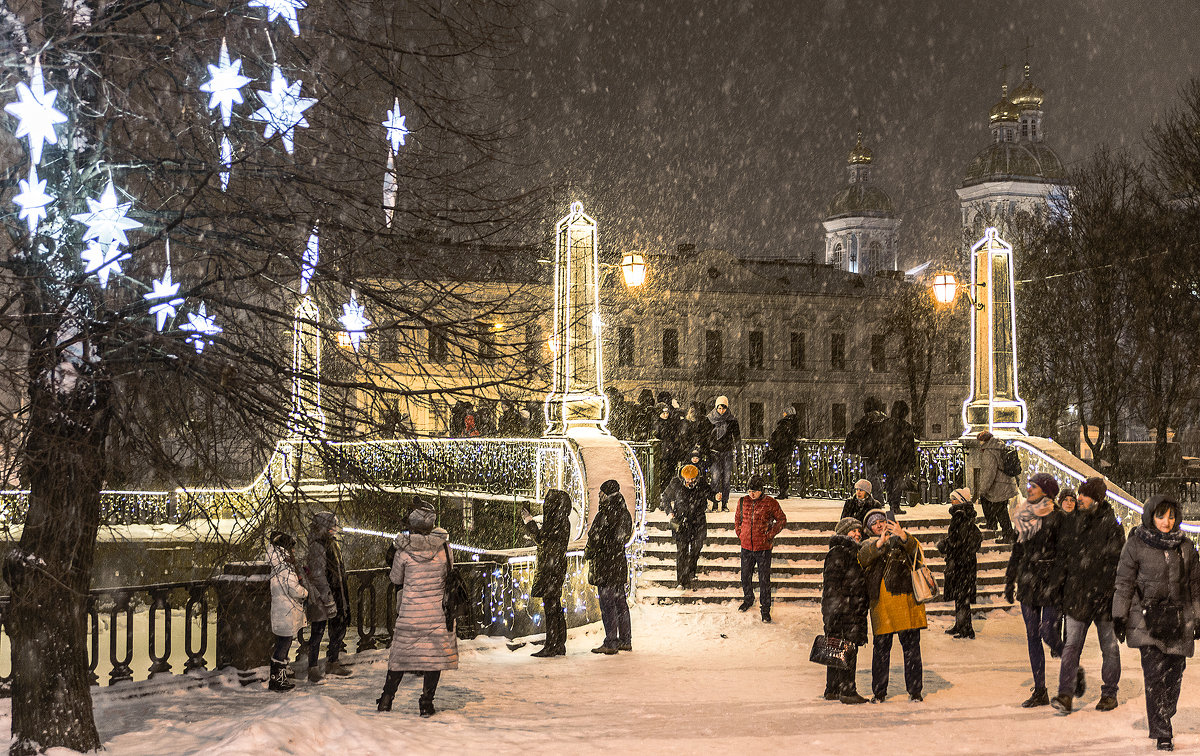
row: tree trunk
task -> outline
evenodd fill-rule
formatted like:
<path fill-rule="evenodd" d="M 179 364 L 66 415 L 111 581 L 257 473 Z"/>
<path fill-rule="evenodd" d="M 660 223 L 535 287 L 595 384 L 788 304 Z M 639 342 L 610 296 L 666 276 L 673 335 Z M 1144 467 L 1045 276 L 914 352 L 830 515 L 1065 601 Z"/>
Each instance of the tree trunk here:
<path fill-rule="evenodd" d="M 10 613 L 6 618 L 12 641 L 12 755 L 34 754 L 56 746 L 83 752 L 97 750 L 101 745 L 93 716 L 86 645 L 87 604 L 99 518 L 107 418 L 107 395 L 82 377 L 69 394 L 55 394 L 52 387 L 31 385 L 31 411 L 24 465 L 30 490 L 29 507 L 19 546 L 5 558 L 5 575 L 13 592 Z"/>

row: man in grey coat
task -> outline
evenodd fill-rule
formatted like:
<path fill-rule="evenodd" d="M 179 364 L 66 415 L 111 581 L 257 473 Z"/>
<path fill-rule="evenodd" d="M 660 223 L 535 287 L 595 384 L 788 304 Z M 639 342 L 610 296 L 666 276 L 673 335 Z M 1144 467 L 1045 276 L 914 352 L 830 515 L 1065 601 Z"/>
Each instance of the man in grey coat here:
<path fill-rule="evenodd" d="M 309 594 L 307 608 L 308 617 L 311 623 L 311 635 L 308 652 L 309 656 L 308 680 L 312 683 L 320 682 L 326 674 L 349 676 L 351 671 L 339 662 L 339 658 L 349 621 L 349 605 L 347 575 L 336 536 L 340 529 L 336 515 L 331 512 L 319 512 L 313 516 L 306 562 L 306 567 L 312 589 Z M 324 674 L 319 665 L 320 645 L 327 627 L 329 635 Z"/>
<path fill-rule="evenodd" d="M 1004 444 L 989 431 L 983 430 L 977 436 L 980 446 L 981 466 L 978 481 L 978 491 L 980 504 L 985 520 L 985 527 L 992 529 L 999 527 L 1002 532 L 997 541 L 1015 543 L 1016 535 L 1009 515 L 1008 506 L 1011 499 L 1019 494 L 1015 480 L 1003 472 L 1003 458 Z"/>

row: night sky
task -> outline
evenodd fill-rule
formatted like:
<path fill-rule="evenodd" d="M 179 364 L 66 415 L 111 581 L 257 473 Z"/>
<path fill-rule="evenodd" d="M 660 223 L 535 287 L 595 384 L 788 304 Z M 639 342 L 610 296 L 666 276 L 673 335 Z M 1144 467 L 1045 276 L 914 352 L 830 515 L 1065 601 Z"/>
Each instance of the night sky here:
<path fill-rule="evenodd" d="M 1068 0 L 860 2 L 853 0 L 647 0 L 553 0 L 519 60 L 525 74 L 511 105 L 524 116 L 536 157 L 550 160 L 541 175 L 570 189 L 553 197 L 563 213 L 571 199 L 581 199 L 601 224 L 602 242 L 611 251 L 673 249 L 680 242 L 727 249 L 741 256 L 809 258 L 824 248 L 820 223 L 830 196 L 846 182 L 845 160 L 859 127 L 875 156 L 874 180 L 890 193 L 902 218 L 901 265 L 916 264 L 953 248 L 958 232 L 957 188 L 968 160 L 988 143 L 987 113 L 1000 96 L 1001 63 L 1007 60 L 1010 87 L 1020 83 L 1027 41 L 1034 82 L 1044 90 L 1047 141 L 1069 168 L 1101 143 L 1143 154 L 1147 126 L 1174 104 L 1181 84 L 1200 75 L 1200 3 L 1195 0 Z"/>

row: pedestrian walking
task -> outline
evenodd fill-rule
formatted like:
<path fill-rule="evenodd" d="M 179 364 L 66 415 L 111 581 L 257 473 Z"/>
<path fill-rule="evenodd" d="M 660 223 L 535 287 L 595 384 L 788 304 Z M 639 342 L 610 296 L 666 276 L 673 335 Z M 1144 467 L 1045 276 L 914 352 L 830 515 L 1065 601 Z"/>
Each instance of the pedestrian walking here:
<path fill-rule="evenodd" d="M 1114 631 L 1112 611 L 1116 572 L 1125 540 L 1125 534 L 1107 498 L 1107 488 L 1103 477 L 1092 477 L 1080 486 L 1077 506 L 1063 546 L 1059 551 L 1066 639 L 1062 655 L 1059 682 L 1059 693 L 1050 703 L 1065 715 L 1072 711 L 1073 699 L 1083 695 L 1087 686 L 1079 660 L 1088 627 L 1095 624 L 1103 659 L 1101 696 L 1096 706 L 1100 712 L 1116 709 L 1121 667 L 1118 643 Z"/>
<path fill-rule="evenodd" d="M 778 493 L 778 500 L 785 500 L 789 497 L 790 479 L 799 431 L 795 408 L 790 405 L 783 410 L 781 419 L 776 423 L 769 440 L 768 449 L 764 461 L 773 466 L 774 480 Z"/>
<path fill-rule="evenodd" d="M 442 671 L 458 669 L 458 650 L 453 620 L 446 617 L 444 606 L 446 580 L 454 566 L 447 531 L 436 527 L 436 512 L 431 504 L 423 502 L 408 515 L 409 532 L 397 534 L 394 544 L 395 551 L 390 572 L 390 581 L 400 588 L 397 613 L 388 661 L 388 668 L 382 693 L 376 702 L 378 712 L 390 711 L 398 686 L 406 672 L 423 676 L 422 692 L 417 706 L 421 718 L 435 714 L 433 701 Z"/>
<path fill-rule="evenodd" d="M 777 500 L 763 493 L 764 482 L 761 476 L 755 475 L 749 479 L 747 494 L 739 499 L 734 519 L 735 529 L 741 543 L 741 582 L 744 599 L 738 611 L 746 612 L 753 606 L 752 575 L 757 568 L 760 595 L 761 621 L 768 623 L 772 622 L 770 611 L 772 604 L 771 577 L 771 565 L 773 540 L 786 526 L 786 517 Z"/>
<path fill-rule="evenodd" d="M 875 396 L 869 396 L 864 402 L 864 414 L 854 425 L 844 442 L 844 453 L 850 455 L 856 455 L 862 460 L 862 477 L 872 482 L 873 491 L 883 493 L 880 468 L 880 459 L 888 437 L 888 419 L 883 402 Z"/>
<path fill-rule="evenodd" d="M 589 562 L 588 582 L 596 587 L 605 637 L 600 647 L 592 649 L 592 653 L 609 654 L 632 650 L 630 614 L 627 597 L 627 587 L 629 579 L 626 545 L 632 537 L 633 527 L 631 514 L 616 480 L 607 480 L 600 486 L 600 504 L 589 530 L 583 557 Z"/>
<path fill-rule="evenodd" d="M 842 518 L 852 518 L 862 522 L 865 518 L 867 513 L 875 509 L 882 509 L 882 504 L 875 499 L 872 494 L 873 487 L 871 482 L 865 478 L 857 480 L 852 496 L 845 501 L 841 515 Z"/>
<path fill-rule="evenodd" d="M 880 451 L 879 464 L 887 505 L 896 514 L 902 514 L 908 476 L 912 474 L 918 462 L 918 442 L 914 427 L 908 420 L 910 412 L 908 404 L 901 399 L 892 403 L 891 413 L 886 422 L 885 440 Z"/>
<path fill-rule="evenodd" d="M 546 636 L 542 649 L 531 656 L 543 658 L 566 655 L 565 644 L 567 633 L 565 611 L 562 602 L 562 593 L 567 567 L 566 551 L 570 536 L 572 502 L 570 497 L 564 490 L 547 489 L 542 508 L 543 518 L 540 528 L 528 508 L 522 510 L 523 523 L 537 546 L 536 567 L 530 595 L 542 599 L 544 624 Z"/>
<path fill-rule="evenodd" d="M 268 689 L 275 691 L 287 691 L 296 687 L 287 677 L 288 656 L 293 638 L 305 624 L 305 601 L 308 595 L 294 551 L 296 543 L 295 538 L 286 532 L 271 531 L 265 551 L 270 570 L 271 626 L 275 641 L 271 656 Z"/>
<path fill-rule="evenodd" d="M 937 543 L 937 549 L 945 558 L 944 586 L 943 593 L 945 599 L 955 603 L 955 622 L 946 632 L 956 638 L 974 639 L 975 635 L 973 628 L 971 606 L 976 600 L 977 564 L 977 554 L 981 546 L 982 536 L 975 522 L 976 515 L 972 502 L 970 488 L 960 488 L 951 493 L 949 511 L 952 518 L 946 536 Z"/>
<path fill-rule="evenodd" d="M 311 588 L 306 607 L 311 626 L 308 654 L 308 680 L 312 683 L 319 683 L 325 675 L 349 676 L 352 672 L 340 662 L 340 654 L 343 649 L 345 633 L 349 624 L 349 608 L 347 576 L 337 536 L 340 530 L 336 515 L 331 512 L 320 512 L 313 515 L 306 561 L 306 567 Z M 328 641 L 324 671 L 319 664 L 320 644 L 327 629 Z"/>
<path fill-rule="evenodd" d="M 1049 649 L 1052 659 L 1062 657 L 1063 649 L 1058 571 L 1059 565 L 1059 551 L 1063 544 L 1064 517 L 1054 503 L 1059 487 L 1057 481 L 1046 472 L 1029 476 L 1027 494 L 1014 511 L 1017 535 L 1006 569 L 1005 599 L 1010 603 L 1019 600 L 1025 626 L 1029 660 L 1034 683 L 1031 696 L 1020 705 L 1025 708 L 1050 705 L 1045 675 L 1045 655 L 1043 644 Z"/>
<path fill-rule="evenodd" d="M 985 430 L 976 435 L 980 444 L 981 466 L 978 480 L 980 505 L 985 519 L 985 527 L 989 529 L 1000 529 L 1001 533 L 997 538 L 998 542 L 1013 543 L 1016 537 L 1009 515 L 1008 507 L 1010 500 L 1019 494 L 1014 478 L 1004 474 L 1003 467 L 1004 444 L 989 431 Z"/>
<path fill-rule="evenodd" d="M 707 532 L 706 505 L 713 497 L 712 488 L 700 475 L 700 471 L 693 465 L 685 465 L 678 476 L 672 480 L 662 497 L 663 506 L 670 519 L 670 524 L 676 545 L 677 588 L 683 590 L 690 589 L 696 575 L 698 562 Z"/>
<path fill-rule="evenodd" d="M 1155 739 L 1158 750 L 1174 750 L 1171 720 L 1176 712 L 1186 660 L 1194 654 L 1196 640 L 1200 635 L 1200 562 L 1195 544 L 1180 529 L 1181 508 L 1175 499 L 1161 494 L 1150 498 L 1143 509 L 1142 520 L 1125 544 L 1118 566 L 1112 607 L 1114 630 L 1118 639 L 1139 650 L 1143 672 L 1149 737 Z"/>
<path fill-rule="evenodd" d="M 722 511 L 729 511 L 728 501 L 733 469 L 735 449 L 741 440 L 740 424 L 730 411 L 727 396 L 717 396 L 714 409 L 708 414 L 707 419 L 711 426 L 708 441 L 710 452 L 710 468 L 711 482 L 716 499 L 713 506 L 713 512 L 717 511 L 718 504 Z"/>
<path fill-rule="evenodd" d="M 873 639 L 872 670 L 872 703 L 881 703 L 886 699 L 890 673 L 890 656 L 894 637 L 898 636 L 903 650 L 905 685 L 911 701 L 923 701 L 923 668 L 920 645 L 920 631 L 927 627 L 925 607 L 914 599 L 911 570 L 922 551 L 920 543 L 880 509 L 867 513 L 864 523 L 867 533 L 858 553 L 858 562 L 864 570 L 870 604 L 870 614 Z"/>
<path fill-rule="evenodd" d="M 839 521 L 829 542 L 829 549 L 824 562 L 822 581 L 822 611 L 824 635 L 854 644 L 848 656 L 849 669 L 843 670 L 831 666 L 827 668 L 827 678 L 824 696 L 825 700 L 838 700 L 845 704 L 864 704 L 868 700 L 857 693 L 855 679 L 858 647 L 867 644 L 867 620 L 869 605 L 866 577 L 857 559 L 864 526 L 857 519 L 846 517 Z"/>
<path fill-rule="evenodd" d="M 654 462 L 656 490 L 661 491 L 669 484 L 685 451 L 682 447 L 683 439 L 682 422 L 669 404 L 660 403 L 656 407 L 657 414 L 652 433 L 656 442 L 657 452 Z"/>

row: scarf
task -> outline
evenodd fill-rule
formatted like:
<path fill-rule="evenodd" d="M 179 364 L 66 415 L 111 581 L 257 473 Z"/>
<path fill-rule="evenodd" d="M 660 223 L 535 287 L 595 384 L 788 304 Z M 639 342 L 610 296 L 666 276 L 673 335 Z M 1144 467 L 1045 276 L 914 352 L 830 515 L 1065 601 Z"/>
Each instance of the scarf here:
<path fill-rule="evenodd" d="M 731 414 L 729 410 L 723 415 L 714 408 L 707 416 L 708 421 L 714 426 L 714 439 L 722 439 L 728 430 L 728 424 Z"/>
<path fill-rule="evenodd" d="M 1043 519 L 1054 510 L 1054 500 L 1046 495 L 1035 502 L 1025 499 L 1017 506 L 1013 514 L 1014 525 L 1018 533 L 1018 542 L 1025 543 L 1035 535 L 1040 529 Z"/>
<path fill-rule="evenodd" d="M 1144 525 L 1139 525 L 1135 530 L 1139 538 L 1148 545 L 1154 548 L 1162 550 L 1171 550 L 1179 548 L 1184 539 L 1184 534 L 1178 527 L 1167 533 L 1163 533 L 1156 528 L 1149 528 Z"/>

